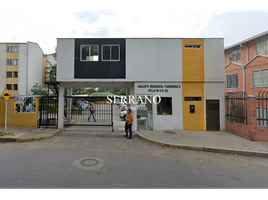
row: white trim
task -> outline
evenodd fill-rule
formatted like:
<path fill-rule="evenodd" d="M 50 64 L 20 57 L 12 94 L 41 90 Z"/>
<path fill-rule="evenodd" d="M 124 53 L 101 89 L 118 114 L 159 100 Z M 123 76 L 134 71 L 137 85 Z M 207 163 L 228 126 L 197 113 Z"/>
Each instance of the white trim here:
<path fill-rule="evenodd" d="M 251 82 L 251 87 L 253 88 L 264 87 L 268 87 L 268 82 L 267 85 L 262 86 L 262 85 L 253 86 L 252 83 L 252 74 L 255 72 L 268 71 L 268 68 L 264 68 L 266 69 L 252 70 L 251 73 L 251 78 L 250 76 L 251 80 L 250 78 Z"/>
<path fill-rule="evenodd" d="M 99 49 L 99 44 L 81 44 L 80 47 L 80 61 L 83 62 L 96 62 L 100 61 L 99 56 L 100 58 Z M 89 55 L 88 55 L 90 58 L 91 49 L 91 45 L 97 45 L 98 47 L 98 61 L 90 60 L 82 60 L 82 46 L 89 46 Z"/>
<path fill-rule="evenodd" d="M 257 38 L 265 35 L 268 34 L 268 31 L 266 31 L 262 33 L 249 38 L 234 44 L 229 46 L 223 49 L 226 50 L 236 46 L 250 41 Z"/>

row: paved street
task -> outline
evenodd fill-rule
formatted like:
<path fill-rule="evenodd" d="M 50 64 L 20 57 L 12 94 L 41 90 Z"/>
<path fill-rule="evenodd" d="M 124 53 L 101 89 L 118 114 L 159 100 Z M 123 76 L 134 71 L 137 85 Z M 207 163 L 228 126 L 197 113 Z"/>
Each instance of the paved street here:
<path fill-rule="evenodd" d="M 168 148 L 163 148 L 157 145 L 145 142 L 134 135 L 133 140 L 128 140 L 123 137 L 124 132 L 111 132 L 110 127 L 103 128 L 97 127 L 88 128 L 84 127 L 72 127 L 54 137 L 44 140 L 35 142 L 15 143 L 4 143 L 0 144 L 0 168 L 1 172 L 0 177 L 0 188 L 268 188 L 268 159 L 263 158 L 243 157 L 239 156 Z M 79 168 L 73 165 L 76 160 L 87 157 L 92 157 L 100 159 L 104 162 L 103 166 L 99 169 L 87 170 Z"/>

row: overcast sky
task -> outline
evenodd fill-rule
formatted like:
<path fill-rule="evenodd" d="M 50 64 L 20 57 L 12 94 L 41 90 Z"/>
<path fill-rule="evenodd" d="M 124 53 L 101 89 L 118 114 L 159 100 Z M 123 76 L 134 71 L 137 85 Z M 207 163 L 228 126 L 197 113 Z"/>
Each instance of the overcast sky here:
<path fill-rule="evenodd" d="M 82 0 L 70 1 L 66 0 L 64 4 L 59 1 L 15 1 L 0 6 L 0 42 L 25 42 L 30 41 L 38 43 L 45 53 L 53 53 L 56 46 L 56 38 L 69 38 L 112 37 L 207 37 L 221 37 L 225 39 L 225 47 L 263 32 L 268 31 L 268 10 L 262 11 L 260 6 L 256 7 L 256 4 L 264 2 L 258 0 L 253 4 L 241 7 L 241 1 L 236 4 L 232 1 L 228 0 L 221 4 L 217 1 L 201 0 L 203 1 L 191 1 L 181 4 L 182 1 L 142 1 L 138 0 L 134 1 L 122 1 L 118 0 L 110 1 L 88 1 Z M 214 2 L 213 6 L 210 2 Z"/>

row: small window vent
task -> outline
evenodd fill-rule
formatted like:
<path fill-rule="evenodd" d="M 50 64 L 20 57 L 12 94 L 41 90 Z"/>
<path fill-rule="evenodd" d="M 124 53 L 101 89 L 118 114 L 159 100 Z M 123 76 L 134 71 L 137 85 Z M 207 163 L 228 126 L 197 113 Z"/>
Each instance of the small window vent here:
<path fill-rule="evenodd" d="M 203 46 L 199 45 L 185 45 L 185 48 L 201 48 Z"/>

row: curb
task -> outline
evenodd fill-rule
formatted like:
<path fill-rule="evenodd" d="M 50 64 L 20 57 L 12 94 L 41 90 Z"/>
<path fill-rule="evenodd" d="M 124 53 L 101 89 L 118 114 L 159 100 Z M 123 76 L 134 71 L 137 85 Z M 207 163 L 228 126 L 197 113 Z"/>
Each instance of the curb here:
<path fill-rule="evenodd" d="M 41 140 L 45 139 L 50 138 L 59 133 L 62 132 L 62 129 L 60 129 L 55 132 L 49 135 L 43 137 L 31 138 L 21 138 L 23 139 L 17 138 L 0 138 L 0 142 L 23 142 L 34 141 Z"/>
<path fill-rule="evenodd" d="M 62 129 L 57 130 L 55 133 L 53 133 L 44 137 L 32 138 L 25 138 L 21 139 L 17 138 L 16 141 L 16 142 L 20 142 L 33 141 L 41 140 L 45 139 L 50 138 L 59 133 L 62 132 Z"/>
<path fill-rule="evenodd" d="M 210 152 L 219 153 L 233 154 L 246 156 L 263 157 L 268 158 L 268 153 L 259 152 L 255 151 L 248 151 L 229 149 L 224 149 L 208 147 L 196 146 L 183 145 L 166 143 L 161 142 L 148 138 L 137 132 L 135 132 L 136 136 L 137 134 L 139 138 L 148 142 L 152 143 L 166 147 L 177 148 L 181 149 L 194 150 Z"/>

